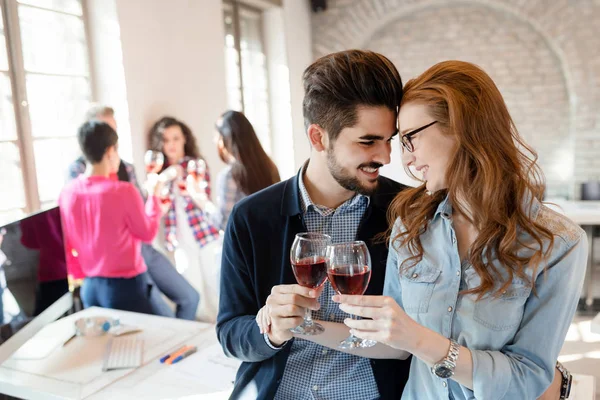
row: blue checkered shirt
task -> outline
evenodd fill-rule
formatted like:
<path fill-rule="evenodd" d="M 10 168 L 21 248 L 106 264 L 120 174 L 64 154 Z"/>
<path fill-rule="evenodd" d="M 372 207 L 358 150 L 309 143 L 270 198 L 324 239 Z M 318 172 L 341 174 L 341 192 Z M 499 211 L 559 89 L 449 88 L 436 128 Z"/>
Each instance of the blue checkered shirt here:
<path fill-rule="evenodd" d="M 335 351 L 308 341 L 296 338 L 293 342 L 282 379 L 275 397 L 276 400 L 351 399 L 367 400 L 380 398 L 378 390 L 369 359 Z M 303 182 L 304 168 L 298 178 L 304 222 L 309 232 L 318 232 L 330 235 L 335 243 L 354 241 L 361 221 L 370 201 L 368 197 L 357 194 L 336 209 L 316 205 L 311 201 Z M 338 304 L 331 300 L 335 292 L 327 280 L 319 301 L 322 307 L 317 311 L 313 311 L 313 319 L 318 320 L 327 320 L 340 323 L 349 315 L 340 310 Z"/>

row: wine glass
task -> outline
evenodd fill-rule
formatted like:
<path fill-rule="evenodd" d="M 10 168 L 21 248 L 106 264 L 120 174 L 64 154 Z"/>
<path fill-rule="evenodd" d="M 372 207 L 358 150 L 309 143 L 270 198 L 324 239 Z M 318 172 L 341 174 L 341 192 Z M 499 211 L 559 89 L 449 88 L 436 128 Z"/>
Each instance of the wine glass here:
<path fill-rule="evenodd" d="M 338 294 L 345 295 L 363 295 L 367 288 L 371 277 L 371 261 L 369 252 L 366 244 L 362 241 L 352 241 L 328 246 L 326 255 L 327 271 L 328 278 L 333 288 Z M 363 340 L 351 334 L 350 336 L 341 342 L 338 347 L 343 349 L 364 348 L 375 346 L 376 342 L 372 340 Z"/>
<path fill-rule="evenodd" d="M 162 169 L 164 162 L 164 156 L 162 152 L 152 150 L 148 150 L 145 154 L 144 158 L 144 162 L 146 167 L 146 174 L 155 173 L 159 173 Z"/>
<path fill-rule="evenodd" d="M 160 196 L 159 197 L 161 204 L 165 205 L 169 203 L 171 203 L 170 191 L 168 186 L 164 186 L 160 192 Z"/>
<path fill-rule="evenodd" d="M 207 167 L 205 161 L 201 159 L 196 160 L 190 160 L 187 164 L 187 170 L 188 174 L 192 176 L 199 184 L 199 187 L 204 191 L 208 185 L 206 178 L 206 171 Z"/>
<path fill-rule="evenodd" d="M 325 258 L 327 247 L 331 242 L 332 238 L 328 235 L 317 233 L 301 233 L 296 236 L 290 251 L 290 259 L 294 274 L 299 285 L 312 289 L 316 289 L 322 286 L 327 278 L 327 274 Z M 324 330 L 323 326 L 313 321 L 311 315 L 311 310 L 307 308 L 305 314 L 303 324 L 291 329 L 293 333 L 308 335 L 316 335 L 322 333 Z"/>

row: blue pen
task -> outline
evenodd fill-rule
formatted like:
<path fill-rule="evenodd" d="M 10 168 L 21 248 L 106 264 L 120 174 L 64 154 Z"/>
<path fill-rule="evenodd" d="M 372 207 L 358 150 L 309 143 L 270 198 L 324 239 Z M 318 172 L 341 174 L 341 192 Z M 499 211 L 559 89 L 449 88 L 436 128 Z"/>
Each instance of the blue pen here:
<path fill-rule="evenodd" d="M 197 347 L 195 345 L 194 347 L 190 349 L 183 354 L 175 358 L 172 362 L 172 364 L 174 364 L 185 358 L 194 353 L 197 351 Z"/>
<path fill-rule="evenodd" d="M 173 353 L 172 354 L 168 354 L 159 359 L 160 363 L 164 363 L 167 359 L 171 357 L 171 355 L 177 353 L 182 350 L 185 346 L 181 347 Z"/>

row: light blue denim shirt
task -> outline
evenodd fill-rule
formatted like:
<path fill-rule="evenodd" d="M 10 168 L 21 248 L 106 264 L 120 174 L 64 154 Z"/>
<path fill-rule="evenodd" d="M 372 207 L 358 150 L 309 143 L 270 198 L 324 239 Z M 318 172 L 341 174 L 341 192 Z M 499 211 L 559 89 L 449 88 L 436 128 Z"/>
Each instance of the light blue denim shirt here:
<path fill-rule="evenodd" d="M 471 350 L 473 365 L 473 391 L 450 379 L 441 379 L 432 373 L 430 367 L 416 357 L 412 358 L 409 379 L 401 399 L 463 399 L 492 400 L 535 399 L 545 391 L 553 379 L 556 360 L 575 312 L 583 284 L 587 257 L 587 239 L 583 230 L 568 219 L 536 201 L 528 212 L 532 218 L 555 234 L 554 243 L 548 258 L 533 277 L 531 268 L 525 269 L 534 283 L 537 296 L 520 278 L 514 278 L 509 288 L 499 297 L 485 296 L 477 302 L 474 294 L 458 294 L 462 290 L 477 287 L 481 280 L 469 261 L 460 261 L 452 219 L 452 208 L 447 197 L 439 206 L 427 229 L 420 237 L 425 252 L 422 261 L 408 270 L 398 268 L 409 255 L 407 247 L 391 246 L 388 258 L 384 294 L 393 297 L 409 316 L 422 325 L 456 341 Z M 391 238 L 403 229 L 401 222 L 397 221 Z M 526 243 L 535 244 L 522 232 L 519 238 Z"/>

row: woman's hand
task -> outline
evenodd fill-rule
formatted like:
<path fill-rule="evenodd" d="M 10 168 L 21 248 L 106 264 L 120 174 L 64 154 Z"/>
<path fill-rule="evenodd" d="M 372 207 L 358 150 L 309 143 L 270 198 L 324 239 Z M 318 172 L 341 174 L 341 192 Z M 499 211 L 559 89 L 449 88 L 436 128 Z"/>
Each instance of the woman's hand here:
<path fill-rule="evenodd" d="M 350 314 L 371 319 L 353 320 L 347 317 L 344 323 L 351 328 L 352 333 L 361 339 L 370 339 L 397 349 L 412 352 L 415 347 L 419 337 L 419 331 L 422 327 L 409 317 L 393 298 L 386 296 L 364 296 L 334 295 L 333 301 L 340 303 L 340 309 Z"/>

